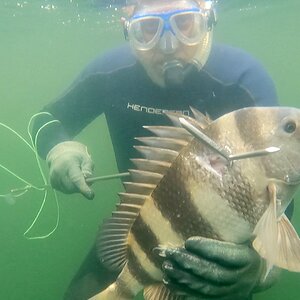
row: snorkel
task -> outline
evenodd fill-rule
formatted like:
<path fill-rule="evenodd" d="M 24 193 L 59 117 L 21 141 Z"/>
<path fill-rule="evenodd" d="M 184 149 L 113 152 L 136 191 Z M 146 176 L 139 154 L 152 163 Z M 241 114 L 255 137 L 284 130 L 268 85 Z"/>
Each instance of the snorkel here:
<path fill-rule="evenodd" d="M 187 77 L 195 71 L 201 70 L 206 62 L 210 53 L 211 46 L 212 40 L 212 32 L 209 32 L 203 41 L 199 45 L 196 54 L 193 59 L 187 62 L 183 63 L 183 60 L 175 59 L 170 61 L 166 61 L 163 67 L 163 71 L 165 86 L 170 88 L 174 88 L 180 86 L 184 81 Z"/>
<path fill-rule="evenodd" d="M 163 66 L 163 74 L 164 78 L 165 86 L 169 88 L 175 88 L 181 85 L 188 76 L 190 74 L 194 71 L 198 69 L 196 65 L 197 64 L 190 63 L 183 65 L 181 61 L 177 59 L 171 61 L 167 61 Z"/>
<path fill-rule="evenodd" d="M 182 60 L 176 59 L 170 61 L 166 61 L 163 67 L 163 71 L 165 86 L 169 88 L 175 88 L 181 85 L 187 77 L 195 71 L 201 70 L 205 64 L 209 56 L 211 48 L 212 39 L 213 31 L 213 27 L 216 23 L 216 16 L 212 1 L 205 1 L 203 10 L 206 18 L 207 26 L 207 31 L 205 35 L 198 43 L 198 47 L 195 54 L 193 58 L 187 62 L 183 62 Z"/>
<path fill-rule="evenodd" d="M 130 19 L 127 20 L 124 24 L 125 37 L 129 40 L 131 47 L 151 79 L 160 86 L 173 88 L 182 85 L 185 79 L 193 72 L 202 69 L 207 60 L 210 53 L 212 38 L 213 27 L 216 22 L 215 14 L 212 1 L 175 0 L 173 1 L 145 1 L 140 5 L 136 5 Z"/>

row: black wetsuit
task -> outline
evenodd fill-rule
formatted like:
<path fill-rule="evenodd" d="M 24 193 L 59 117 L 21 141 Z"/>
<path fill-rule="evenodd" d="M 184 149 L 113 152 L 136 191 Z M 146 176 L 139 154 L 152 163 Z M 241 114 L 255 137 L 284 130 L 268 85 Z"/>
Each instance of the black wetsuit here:
<path fill-rule="evenodd" d="M 43 110 L 51 113 L 54 118 L 61 121 L 59 128 L 50 126 L 42 130 L 39 135 L 38 144 L 39 153 L 43 158 L 51 148 L 59 142 L 71 139 L 100 114 L 105 113 L 117 160 L 120 171 L 125 171 L 129 165 L 129 158 L 137 156 L 132 151 L 133 138 L 137 136 L 145 136 L 143 125 L 159 125 L 170 124 L 163 112 L 165 110 L 179 111 L 185 114 L 190 114 L 190 106 L 209 114 L 211 118 L 216 118 L 223 114 L 239 108 L 250 106 L 271 106 L 278 105 L 276 93 L 273 82 L 260 64 L 250 55 L 239 49 L 223 45 L 213 45 L 211 54 L 205 66 L 200 72 L 194 71 L 187 77 L 183 85 L 174 89 L 162 88 L 154 84 L 147 75 L 143 68 L 138 62 L 128 46 L 121 47 L 98 58 L 94 61 L 84 70 L 67 91 L 55 101 L 46 106 Z M 83 300 L 105 286 L 109 280 L 107 273 L 100 265 L 96 258 L 94 248 L 74 279 L 66 295 L 66 299 Z M 35 125 L 36 130 L 50 118 L 44 116 L 38 119 Z"/>
<path fill-rule="evenodd" d="M 209 60 L 201 72 L 194 72 L 189 75 L 182 86 L 175 89 L 161 88 L 152 82 L 127 46 L 112 51 L 96 59 L 84 70 L 67 91 L 55 101 L 46 106 L 43 110 L 52 113 L 53 117 L 61 121 L 62 126 L 60 130 L 50 126 L 41 131 L 38 141 L 39 152 L 43 158 L 51 148 L 59 142 L 71 139 L 100 114 L 105 113 L 120 172 L 128 169 L 128 158 L 132 157 L 132 145 L 134 137 L 145 135 L 142 125 L 157 124 L 162 125 L 170 123 L 162 111 L 167 110 L 181 111 L 185 114 L 190 114 L 190 105 L 214 118 L 236 109 L 248 106 L 268 106 L 277 105 L 277 97 L 273 83 L 260 64 L 253 58 L 242 50 L 222 45 L 213 45 Z M 45 118 L 40 118 L 35 128 L 39 128 Z M 101 139 L 101 132 L 98 137 Z"/>

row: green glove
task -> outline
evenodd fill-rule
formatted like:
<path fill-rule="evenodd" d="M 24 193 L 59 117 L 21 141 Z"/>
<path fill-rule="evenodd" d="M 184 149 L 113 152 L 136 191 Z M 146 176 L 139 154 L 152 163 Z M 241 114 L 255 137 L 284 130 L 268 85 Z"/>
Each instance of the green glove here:
<path fill-rule="evenodd" d="M 87 147 L 79 142 L 71 141 L 67 141 L 58 144 L 51 149 L 48 154 L 46 160 L 49 166 L 50 180 L 52 187 L 62 192 L 67 194 L 79 192 L 88 199 L 93 199 L 94 194 L 90 187 L 86 183 L 85 178 L 92 176 L 93 167 L 93 163 L 90 156 L 87 151 Z"/>
<path fill-rule="evenodd" d="M 204 300 L 210 299 L 227 300 L 243 300 L 250 299 L 254 289 L 260 285 L 260 281 L 264 276 L 264 262 L 255 251 L 247 245 L 240 245 L 199 237 L 194 237 L 187 240 L 184 248 L 168 248 L 159 253 L 167 259 L 163 264 L 163 270 L 165 274 L 164 283 L 172 290 L 178 291 L 178 294 L 191 295 Z M 268 282 L 268 287 L 273 284 L 272 283 Z"/>

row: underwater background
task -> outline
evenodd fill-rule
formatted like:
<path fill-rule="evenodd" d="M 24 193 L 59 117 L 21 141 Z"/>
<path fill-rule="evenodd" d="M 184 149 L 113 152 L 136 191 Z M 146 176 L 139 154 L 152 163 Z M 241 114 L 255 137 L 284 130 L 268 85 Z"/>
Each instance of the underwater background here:
<path fill-rule="evenodd" d="M 51 1 L 35 0 L 22 1 L 8 0 L 0 0 L 0 122 L 11 127 L 28 140 L 27 125 L 30 117 L 64 91 L 85 65 L 96 56 L 124 43 L 123 33 L 119 20 L 122 13 L 116 1 L 68 0 Z M 24 235 L 40 208 L 43 198 L 43 191 L 31 190 L 17 198 L 7 195 L 11 189 L 24 187 L 26 184 L 0 168 L 0 194 L 5 196 L 0 198 L 0 299 L 11 300 L 21 299 L 28 300 L 61 300 L 65 290 L 93 243 L 100 220 L 110 215 L 117 199 L 116 193 L 122 189 L 119 179 L 94 184 L 96 198 L 91 202 L 78 195 L 64 195 L 58 192 L 59 212 L 59 225 L 55 232 L 47 238 L 31 239 L 29 237 L 40 237 L 48 233 L 54 228 L 57 221 L 58 211 L 53 193 L 50 191 L 40 216 L 31 230 Z M 220 0 L 217 7 L 218 21 L 215 32 L 215 40 L 243 48 L 259 59 L 275 81 L 281 105 L 300 107 L 299 56 L 300 51 L 299 18 L 300 0 Z M 37 186 L 44 185 L 33 153 L 28 146 L 14 135 L 2 125 L 0 129 L 0 163 L 31 183 Z M 76 139 L 87 145 L 95 163 L 95 176 L 106 175 L 117 172 L 113 151 L 105 121 L 105 116 L 101 116 L 86 128 Z M 269 290 L 263 293 L 255 295 L 254 300 L 299 300 L 299 274 L 283 271 L 280 282 Z M 300 193 L 295 200 L 295 209 L 293 222 L 299 234 L 300 230 Z M 44 162 L 41 163 L 47 176 Z"/>

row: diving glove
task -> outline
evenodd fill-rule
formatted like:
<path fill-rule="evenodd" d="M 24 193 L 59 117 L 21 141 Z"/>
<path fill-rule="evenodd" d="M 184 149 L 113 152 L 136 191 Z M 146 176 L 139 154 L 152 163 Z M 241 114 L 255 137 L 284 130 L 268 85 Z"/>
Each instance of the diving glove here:
<path fill-rule="evenodd" d="M 49 169 L 50 177 L 50 182 L 53 188 L 67 194 L 79 192 L 88 199 L 93 199 L 94 193 L 86 182 L 86 179 L 92 175 L 93 167 L 93 163 L 85 145 L 75 141 L 67 141 L 58 144 L 50 150 L 46 158 Z"/>
<path fill-rule="evenodd" d="M 252 299 L 252 293 L 269 287 L 275 282 L 276 276 L 270 280 L 266 286 L 261 286 L 261 278 L 264 277 L 265 271 L 264 261 L 260 257 L 252 248 L 247 245 L 240 245 L 199 237 L 194 237 L 187 240 L 184 247 L 180 248 L 166 248 L 160 254 L 165 260 L 162 267 L 165 275 L 164 282 L 169 288 L 179 294 L 196 296 L 202 299 L 239 300 L 246 300 Z"/>

